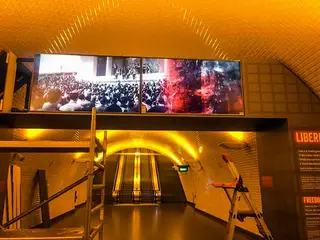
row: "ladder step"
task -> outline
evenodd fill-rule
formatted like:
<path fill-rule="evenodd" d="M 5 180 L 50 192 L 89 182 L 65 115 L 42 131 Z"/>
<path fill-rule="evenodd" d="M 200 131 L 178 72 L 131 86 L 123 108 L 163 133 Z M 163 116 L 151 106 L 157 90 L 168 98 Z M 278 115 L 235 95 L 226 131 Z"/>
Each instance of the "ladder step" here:
<path fill-rule="evenodd" d="M 96 146 L 96 150 L 97 148 L 98 152 L 102 152 L 107 151 L 105 149 L 99 140 L 99 139 L 96 138 L 95 140 Z"/>
<path fill-rule="evenodd" d="M 234 183 L 213 183 L 213 185 L 217 188 L 230 189 L 234 189 L 236 188 L 236 184 Z"/>
<path fill-rule="evenodd" d="M 91 234 L 90 233 L 90 238 L 93 239 L 100 230 L 102 228 L 103 224 L 102 220 L 97 226 L 93 228 Z"/>
<path fill-rule="evenodd" d="M 106 186 L 103 184 L 95 184 L 97 185 L 93 185 L 93 190 L 97 190 L 102 189 Z"/>
<path fill-rule="evenodd" d="M 98 205 L 92 209 L 91 210 L 91 214 L 93 214 L 100 210 L 100 209 L 104 207 L 104 203 L 102 203 Z"/>
<path fill-rule="evenodd" d="M 101 164 L 95 161 L 94 160 L 94 165 L 100 169 L 103 170 L 106 168 Z"/>

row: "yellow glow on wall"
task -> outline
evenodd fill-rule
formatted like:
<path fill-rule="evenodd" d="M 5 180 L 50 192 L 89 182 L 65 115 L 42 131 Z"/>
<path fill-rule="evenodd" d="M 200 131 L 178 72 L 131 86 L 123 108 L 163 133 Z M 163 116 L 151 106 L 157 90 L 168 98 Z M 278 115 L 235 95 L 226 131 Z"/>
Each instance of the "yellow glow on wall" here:
<path fill-rule="evenodd" d="M 74 157 L 74 159 L 79 159 L 77 160 L 81 159 L 85 161 L 88 161 L 89 160 L 89 156 L 91 156 L 87 153 L 86 153 L 78 152 L 80 153 L 76 153 Z M 100 153 L 96 156 L 94 160 L 97 162 L 101 162 L 103 159 L 103 154 L 102 152 Z M 82 157 L 84 158 L 81 158 Z"/>
<path fill-rule="evenodd" d="M 125 139 L 114 143 L 112 143 L 108 144 L 107 152 L 107 156 L 111 155 L 122 150 L 130 148 L 145 148 L 159 153 L 167 157 L 171 160 L 176 164 L 178 165 L 182 165 L 182 161 L 180 159 L 173 151 L 170 147 L 151 140 L 141 139 L 128 139 L 130 140 Z"/>
<path fill-rule="evenodd" d="M 96 136 L 102 143 L 102 140 L 103 142 L 104 132 L 107 131 L 107 139 L 111 139 L 117 135 L 121 134 L 123 132 L 121 131 L 113 130 L 97 130 L 96 132 Z"/>
<path fill-rule="evenodd" d="M 199 149 L 198 148 L 200 155 L 203 151 L 203 146 L 200 146 Z"/>
<path fill-rule="evenodd" d="M 244 137 L 245 133 L 243 132 L 235 132 L 232 131 L 228 132 L 230 135 L 240 141 L 243 141 L 244 139 Z"/>
<path fill-rule="evenodd" d="M 81 153 L 76 153 L 74 158 L 77 159 L 84 155 L 84 153 L 80 152 Z"/>
<path fill-rule="evenodd" d="M 103 139 L 104 135 L 104 131 L 100 130 L 97 130 L 96 133 L 96 138 L 97 138 L 101 141 Z"/>
<path fill-rule="evenodd" d="M 98 154 L 98 155 L 95 159 L 96 162 L 99 162 L 103 160 L 103 153 L 102 152 Z"/>
<path fill-rule="evenodd" d="M 146 135 L 145 135 L 141 138 L 133 138 L 136 143 L 136 144 L 140 144 L 140 139 L 150 138 L 154 139 L 159 138 L 159 139 L 164 138 L 167 142 L 172 142 L 178 145 L 188 154 L 195 160 L 198 158 L 198 153 L 196 148 L 192 146 L 188 140 L 180 134 L 178 132 L 170 131 L 146 131 Z M 112 141 L 116 138 L 121 138 L 123 134 L 123 138 L 128 138 L 129 131 L 108 130 L 107 131 L 107 136 L 108 142 Z M 102 140 L 104 131 L 98 131 L 97 134 L 97 138 L 101 139 Z M 134 133 L 136 131 L 130 131 L 130 133 Z M 140 131 L 142 133 L 145 131 Z"/>
<path fill-rule="evenodd" d="M 163 132 L 168 139 L 171 139 L 179 145 L 191 156 L 195 159 L 199 158 L 197 152 L 189 142 L 189 141 L 179 134 L 180 133 L 174 132 Z"/>
<path fill-rule="evenodd" d="M 27 139 L 34 139 L 44 132 L 46 130 L 44 129 L 26 129 L 26 132 L 25 132 Z"/>
<path fill-rule="evenodd" d="M 140 155 L 136 156 L 135 155 L 134 166 L 134 189 L 135 191 L 139 191 L 140 189 Z"/>

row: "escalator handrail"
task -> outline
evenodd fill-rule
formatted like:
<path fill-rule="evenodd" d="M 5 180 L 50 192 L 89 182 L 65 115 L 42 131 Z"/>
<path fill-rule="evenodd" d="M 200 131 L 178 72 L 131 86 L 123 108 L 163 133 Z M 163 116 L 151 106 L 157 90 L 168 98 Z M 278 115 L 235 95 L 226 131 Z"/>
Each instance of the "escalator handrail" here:
<path fill-rule="evenodd" d="M 116 183 L 118 175 L 118 173 L 120 165 L 120 161 L 121 155 L 119 155 L 119 160 L 117 166 L 114 180 L 113 187 L 113 191 L 115 191 Z"/>
<path fill-rule="evenodd" d="M 150 155 L 148 155 L 148 164 L 149 176 L 151 180 L 151 186 L 152 184 L 151 188 L 153 189 L 153 192 L 155 190 L 154 187 L 152 175 L 152 169 Z"/>
<path fill-rule="evenodd" d="M 160 179 L 159 170 L 159 166 L 158 162 L 156 158 L 156 156 L 154 156 L 155 158 L 155 162 L 157 177 L 159 190 L 161 194 L 161 186 Z"/>

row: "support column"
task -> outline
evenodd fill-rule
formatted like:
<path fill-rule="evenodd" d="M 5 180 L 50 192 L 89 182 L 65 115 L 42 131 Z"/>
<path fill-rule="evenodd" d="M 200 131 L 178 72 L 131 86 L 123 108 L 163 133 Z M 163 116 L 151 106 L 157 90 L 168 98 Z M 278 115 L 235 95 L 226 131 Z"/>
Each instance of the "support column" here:
<path fill-rule="evenodd" d="M 14 86 L 16 79 L 17 63 L 17 59 L 16 55 L 13 54 L 13 52 L 9 52 L 7 56 L 7 60 L 8 66 L 7 70 L 6 81 L 4 91 L 3 102 L 3 106 L 2 111 L 5 112 L 11 112 L 12 103 L 13 99 L 14 90 Z"/>
<path fill-rule="evenodd" d="M 107 57 L 106 66 L 106 77 L 109 78 L 111 76 L 112 72 L 112 57 Z"/>
<path fill-rule="evenodd" d="M 16 63 L 17 57 L 10 51 L 7 55 L 7 65 L 8 63 L 7 70 L 6 79 L 4 92 L 3 105 L 2 111 L 5 112 L 11 112 L 13 98 L 14 92 L 15 83 L 16 73 L 17 64 Z"/>
<path fill-rule="evenodd" d="M 299 219 L 297 212 L 296 183 L 294 166 L 292 160 L 291 148 L 289 140 L 288 125 L 286 123 L 281 126 L 274 127 L 257 132 L 256 136 L 257 144 L 259 167 L 263 213 L 263 217 L 272 234 L 275 239 L 285 239 L 296 240 L 301 239 L 299 235 L 299 227 L 297 219 Z M 270 179 L 271 184 L 266 184 L 264 179 Z"/>

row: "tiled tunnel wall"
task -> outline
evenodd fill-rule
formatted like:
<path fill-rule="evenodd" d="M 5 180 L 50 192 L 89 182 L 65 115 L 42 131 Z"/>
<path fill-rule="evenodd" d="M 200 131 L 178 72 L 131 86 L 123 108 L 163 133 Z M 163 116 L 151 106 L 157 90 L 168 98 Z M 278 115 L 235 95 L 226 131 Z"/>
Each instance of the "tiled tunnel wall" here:
<path fill-rule="evenodd" d="M 20 153 L 26 158 L 21 162 L 15 162 L 15 164 L 21 167 L 21 212 L 26 211 L 34 205 L 40 202 L 39 191 L 39 182 L 37 179 L 37 170 L 41 169 L 46 171 L 46 176 L 48 187 L 48 196 L 50 196 L 71 184 L 85 175 L 87 169 L 85 163 L 78 163 L 73 161 L 75 154 L 69 153 Z M 74 141 L 84 139 L 86 131 L 50 130 L 44 131 L 19 129 L 15 129 L 13 135 L 13 140 L 24 140 L 27 138 L 35 140 L 58 140 L 63 141 L 67 140 Z M 49 205 L 50 219 L 72 210 L 78 205 L 86 201 L 86 182 L 82 183 L 82 184 L 66 193 L 54 200 Z M 29 228 L 34 227 L 42 223 L 41 214 L 41 210 L 39 209 L 22 219 L 22 228 Z M 75 203 L 75 192 L 77 192 L 77 200 Z"/>
<path fill-rule="evenodd" d="M 244 94 L 246 101 L 246 116 L 256 115 L 269 116 L 279 116 L 299 114 L 304 114 L 308 115 L 313 114 L 320 114 L 320 102 L 317 96 L 296 76 L 289 70 L 279 62 L 243 62 L 243 67 L 242 67 L 244 82 Z"/>
<path fill-rule="evenodd" d="M 245 113 L 246 117 L 257 117 L 261 118 L 278 117 L 287 119 L 287 126 L 273 126 L 266 130 L 257 133 L 257 138 L 259 162 L 259 170 L 262 177 L 267 176 L 273 180 L 273 187 L 262 187 L 262 194 L 263 208 L 265 212 L 265 218 L 270 222 L 269 226 L 274 234 L 276 239 L 300 239 L 298 235 L 303 233 L 297 229 L 303 229 L 306 227 L 301 225 L 302 220 L 299 212 L 301 207 L 301 202 L 296 198 L 297 194 L 297 184 L 294 153 L 293 143 L 291 133 L 294 130 L 301 129 L 318 131 L 320 128 L 320 100 L 303 82 L 289 70 L 279 62 L 257 62 L 243 61 L 242 68 L 244 93 L 245 107 Z M 280 223 L 285 221 L 285 225 Z"/>
<path fill-rule="evenodd" d="M 245 109 L 245 117 L 286 117 L 289 121 L 289 125 L 294 122 L 298 126 L 304 123 L 313 123 L 320 117 L 320 101 L 299 79 L 280 63 L 276 62 L 252 62 L 242 61 L 242 69 Z M 220 154 L 226 152 L 216 145 L 227 137 L 218 133 L 204 133 L 184 132 L 184 136 L 190 136 L 191 141 L 197 139 L 198 145 L 208 141 L 209 144 L 205 147 L 201 157 L 204 171 L 193 171 L 181 177 L 182 181 L 184 185 L 188 201 L 196 203 L 196 207 L 203 211 L 225 220 L 227 216 L 229 208 L 228 202 L 225 196 L 220 191 L 210 186 L 211 178 L 206 173 L 217 171 L 221 168 L 217 162 L 220 158 Z M 249 151 L 229 150 L 230 154 L 234 157 L 236 164 L 240 171 L 244 174 L 244 178 L 259 208 L 261 209 L 261 201 L 257 155 L 257 147 L 254 133 L 246 133 L 245 138 L 252 147 Z M 29 185 L 33 180 L 32 176 L 36 168 L 40 166 L 47 170 L 48 179 L 53 178 L 57 186 L 49 186 L 49 195 L 57 190 L 58 182 L 56 179 L 68 173 L 62 169 L 70 167 L 70 171 L 82 172 L 85 167 L 84 165 L 79 165 L 71 164 L 66 156 L 56 155 L 55 160 L 52 166 L 47 165 L 43 165 L 42 161 L 50 156 L 45 154 L 36 156 L 28 153 L 27 158 L 33 161 L 34 169 L 26 170 L 25 174 L 30 174 L 26 181 Z M 248 220 L 240 226 L 250 231 L 257 233 L 257 230 L 253 222 Z M 14 98 L 14 106 L 23 106 L 20 94 L 16 94 Z M 216 196 L 223 200 L 218 204 L 209 204 L 208 199 L 218 199 Z M 32 225 L 39 223 L 39 212 L 38 215 L 29 220 Z M 36 202 L 38 200 L 37 196 L 33 196 L 33 200 L 29 199 L 25 205 L 30 207 L 31 201 Z M 209 154 L 205 152 L 210 148 L 216 150 Z M 71 182 L 76 180 L 77 172 Z M 70 204 L 64 211 L 72 208 Z M 20 91 L 25 97 L 25 90 Z M 307 120 L 300 120 L 302 115 Z M 15 139 L 19 138 L 18 132 Z M 57 168 L 52 167 L 55 164 Z M 299 122 L 295 120 L 299 118 Z"/>
<path fill-rule="evenodd" d="M 0 218 L 1 221 L 3 217 L 2 214 L 2 209 L 4 208 L 4 204 L 6 195 L 5 192 L 7 183 L 8 167 L 10 163 L 11 158 L 11 154 L 9 153 L 0 153 L 1 166 L 0 169 L 0 212 L 1 215 Z M 0 129 L 0 139 L 3 140 L 12 140 L 13 130 L 8 130 Z"/>
<path fill-rule="evenodd" d="M 264 62 L 254 61 L 241 61 L 241 68 L 243 81 L 243 91 L 245 106 L 245 116 L 248 117 L 254 116 L 265 117 L 276 117 L 301 114 L 312 115 L 320 115 L 320 100 L 303 82 L 281 63 L 276 61 L 268 61 Z M 24 106 L 23 99 L 27 96 L 25 86 L 21 90 L 14 95 L 13 106 L 22 110 Z M 29 71 L 33 72 L 33 63 L 24 63 L 24 65 Z"/>
<path fill-rule="evenodd" d="M 226 164 L 222 160 L 221 155 L 228 153 L 234 162 L 239 172 L 243 177 L 245 185 L 249 188 L 252 198 L 260 210 L 262 210 L 259 170 L 258 165 L 257 146 L 255 133 L 248 132 L 243 134 L 243 140 L 248 143 L 250 148 L 238 150 L 224 149 L 218 145 L 224 142 L 228 142 L 239 141 L 227 132 L 183 132 L 183 135 L 193 135 L 197 142 L 198 147 L 202 147 L 203 151 L 199 156 L 199 160 L 201 164 L 191 164 L 191 168 L 188 173 L 180 173 L 180 178 L 188 200 L 189 202 L 194 203 L 196 208 L 200 210 L 223 220 L 227 221 L 230 208 L 230 203 L 226 195 L 222 189 L 215 188 L 212 184 L 215 182 L 232 182 L 231 176 Z M 241 227 L 254 233 L 258 233 L 254 219 L 246 219 L 244 223 L 236 223 Z M 245 208 L 243 201 L 240 207 Z"/>

